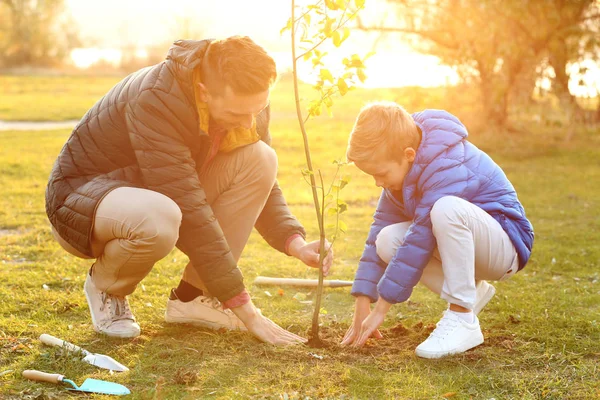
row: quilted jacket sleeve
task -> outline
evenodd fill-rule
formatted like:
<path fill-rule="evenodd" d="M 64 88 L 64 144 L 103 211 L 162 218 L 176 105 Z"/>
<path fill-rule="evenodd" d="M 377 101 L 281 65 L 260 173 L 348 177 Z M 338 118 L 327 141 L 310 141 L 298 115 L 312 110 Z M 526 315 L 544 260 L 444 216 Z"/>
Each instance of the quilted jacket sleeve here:
<path fill-rule="evenodd" d="M 436 162 L 429 165 L 424 174 L 425 178 L 421 181 L 421 199 L 415 211 L 415 217 L 405 237 L 404 243 L 398 249 L 396 254 L 390 262 L 377 288 L 380 296 L 390 303 L 399 303 L 407 300 L 420 279 L 424 269 L 429 261 L 436 246 L 436 241 L 432 231 L 430 212 L 436 201 L 445 196 L 455 196 L 464 198 L 463 194 L 467 189 L 469 171 L 459 160 L 441 157 Z M 444 171 L 443 175 L 438 171 Z"/>
<path fill-rule="evenodd" d="M 382 191 L 376 211 L 374 215 L 374 221 L 371 226 L 366 242 L 365 247 L 356 272 L 351 294 L 355 296 L 368 296 L 372 302 L 376 302 L 379 296 L 377 290 L 377 285 L 384 273 L 387 265 L 380 258 L 376 252 L 375 242 L 381 230 L 387 226 L 408 220 L 401 209 L 393 204 L 387 197 L 385 191 Z"/>
<path fill-rule="evenodd" d="M 299 234 L 305 239 L 306 233 L 302 226 L 291 212 L 286 202 L 282 192 L 276 181 L 265 206 L 256 222 L 255 227 L 268 244 L 275 249 L 281 252 L 286 252 L 285 246 L 288 239 L 295 234 Z"/>
<path fill-rule="evenodd" d="M 196 171 L 196 166 L 189 149 L 180 136 L 181 130 L 186 128 L 177 117 L 177 105 L 169 94 L 157 89 L 149 89 L 142 92 L 133 104 L 129 105 L 126 110 L 126 121 L 131 143 L 146 187 L 151 190 L 164 194 L 176 202 L 182 212 L 183 217 L 177 246 L 188 255 L 208 290 L 222 302 L 229 300 L 244 290 L 243 279 L 229 248 L 228 244 L 207 200 Z"/>

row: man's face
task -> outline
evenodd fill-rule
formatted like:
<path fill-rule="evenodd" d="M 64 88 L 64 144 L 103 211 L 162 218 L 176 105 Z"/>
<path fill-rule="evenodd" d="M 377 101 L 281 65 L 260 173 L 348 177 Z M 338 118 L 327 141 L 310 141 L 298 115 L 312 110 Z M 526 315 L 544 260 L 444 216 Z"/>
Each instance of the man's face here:
<path fill-rule="evenodd" d="M 203 99 L 207 104 L 211 118 L 222 128 L 227 130 L 239 127 L 243 127 L 249 129 L 252 127 L 253 119 L 263 110 L 269 105 L 269 90 L 255 94 L 247 95 L 241 95 L 234 93 L 230 87 L 226 86 L 222 94 L 212 95 L 203 84 L 202 85 L 203 94 Z"/>
<path fill-rule="evenodd" d="M 404 150 L 404 156 L 401 161 L 386 159 L 378 161 L 355 162 L 355 165 L 361 170 L 374 178 L 376 186 L 387 189 L 398 191 L 402 190 L 403 182 L 411 167 L 415 157 L 415 151 L 410 147 Z"/>

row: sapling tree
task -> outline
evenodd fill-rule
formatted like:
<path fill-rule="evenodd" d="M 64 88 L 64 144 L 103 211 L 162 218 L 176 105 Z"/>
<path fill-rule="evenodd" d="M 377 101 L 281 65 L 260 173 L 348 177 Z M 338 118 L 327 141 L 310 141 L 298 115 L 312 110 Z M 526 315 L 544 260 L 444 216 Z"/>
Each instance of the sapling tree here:
<path fill-rule="evenodd" d="M 322 0 L 301 6 L 291 0 L 291 16 L 282 32 L 289 30 L 291 34 L 291 43 L 293 82 L 296 109 L 300 130 L 302 134 L 307 167 L 301 172 L 311 188 L 320 235 L 319 276 L 309 344 L 315 346 L 321 346 L 322 342 L 319 336 L 319 316 L 321 312 L 321 303 L 323 288 L 323 262 L 338 234 L 346 230 L 346 225 L 340 218 L 340 214 L 347 210 L 347 204 L 339 196 L 340 191 L 348 184 L 350 178 L 341 174 L 341 169 L 345 165 L 345 161 L 335 160 L 336 172 L 330 184 L 326 186 L 322 171 L 313 167 L 307 130 L 307 124 L 310 119 L 321 115 L 323 108 L 330 113 L 336 96 L 344 96 L 359 81 L 366 80 L 364 60 L 357 53 L 343 59 L 339 73 L 326 67 L 328 53 L 322 48 L 329 47 L 340 47 L 350 34 L 349 24 L 365 6 L 365 0 Z M 318 78 L 306 111 L 302 107 L 298 79 L 298 64 L 301 62 L 311 63 L 313 69 Z M 330 230 L 330 245 L 326 245 L 327 229 Z M 327 223 L 326 218 L 331 222 Z"/>

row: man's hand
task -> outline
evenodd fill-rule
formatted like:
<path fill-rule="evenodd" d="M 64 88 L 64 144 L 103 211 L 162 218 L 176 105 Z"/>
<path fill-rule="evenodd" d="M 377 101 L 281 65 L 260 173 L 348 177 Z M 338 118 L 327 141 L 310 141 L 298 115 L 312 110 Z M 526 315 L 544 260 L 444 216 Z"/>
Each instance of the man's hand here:
<path fill-rule="evenodd" d="M 289 254 L 297 258 L 310 267 L 317 268 L 319 267 L 319 258 L 320 254 L 319 252 L 320 242 L 319 240 L 308 243 L 301 237 L 296 237 L 289 245 L 288 250 Z M 333 259 L 333 250 L 327 239 L 325 242 L 325 249 L 329 249 L 328 253 L 323 261 L 323 271 L 325 276 L 328 275 Z"/>
<path fill-rule="evenodd" d="M 347 331 L 341 343 L 339 343 L 343 346 L 353 344 L 359 336 L 361 332 L 361 328 L 364 320 L 369 316 L 371 310 L 370 307 L 370 299 L 365 296 L 360 296 L 356 298 L 355 305 L 355 311 L 352 324 Z M 373 337 L 380 339 L 383 337 L 380 332 L 376 329 L 373 333 Z"/>
<path fill-rule="evenodd" d="M 235 307 L 231 309 L 234 313 L 245 325 L 249 332 L 263 342 L 278 345 L 290 345 L 304 343 L 308 340 L 285 330 L 266 317 L 264 317 L 251 301 L 239 307 Z"/>

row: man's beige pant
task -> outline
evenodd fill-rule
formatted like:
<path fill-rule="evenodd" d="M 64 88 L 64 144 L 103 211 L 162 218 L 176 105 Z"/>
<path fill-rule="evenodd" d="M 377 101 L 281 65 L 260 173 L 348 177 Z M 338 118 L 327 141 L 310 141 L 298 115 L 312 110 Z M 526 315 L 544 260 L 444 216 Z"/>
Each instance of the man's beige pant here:
<path fill-rule="evenodd" d="M 475 302 L 476 292 L 476 280 L 504 280 L 516 273 L 518 268 L 518 255 L 509 237 L 498 222 L 482 209 L 462 199 L 452 196 L 442 198 L 435 203 L 430 214 L 433 232 L 438 245 L 424 271 L 420 282 L 448 302 L 472 309 Z M 384 262 L 389 263 L 403 242 L 411 222 L 405 222 L 383 227 L 376 240 L 376 252 Z"/>
<path fill-rule="evenodd" d="M 96 211 L 92 239 L 92 248 L 95 261 L 93 269 L 93 281 L 97 288 L 111 294 L 124 296 L 132 293 L 138 284 L 150 271 L 155 263 L 167 255 L 174 247 L 178 239 L 182 216 L 181 211 L 175 202 L 165 195 L 145 189 L 123 187 L 111 191 L 100 203 Z M 277 170 L 277 158 L 273 149 L 260 141 L 227 153 L 219 153 L 199 175 L 209 203 L 222 229 L 234 257 L 238 260 L 247 242 L 253 227 L 267 200 L 275 181 Z M 205 289 L 194 267 L 189 263 L 184 270 L 183 279 L 194 286 Z M 53 228 L 53 234 L 64 249 L 77 257 L 89 258 L 79 252 L 57 235 Z"/>

